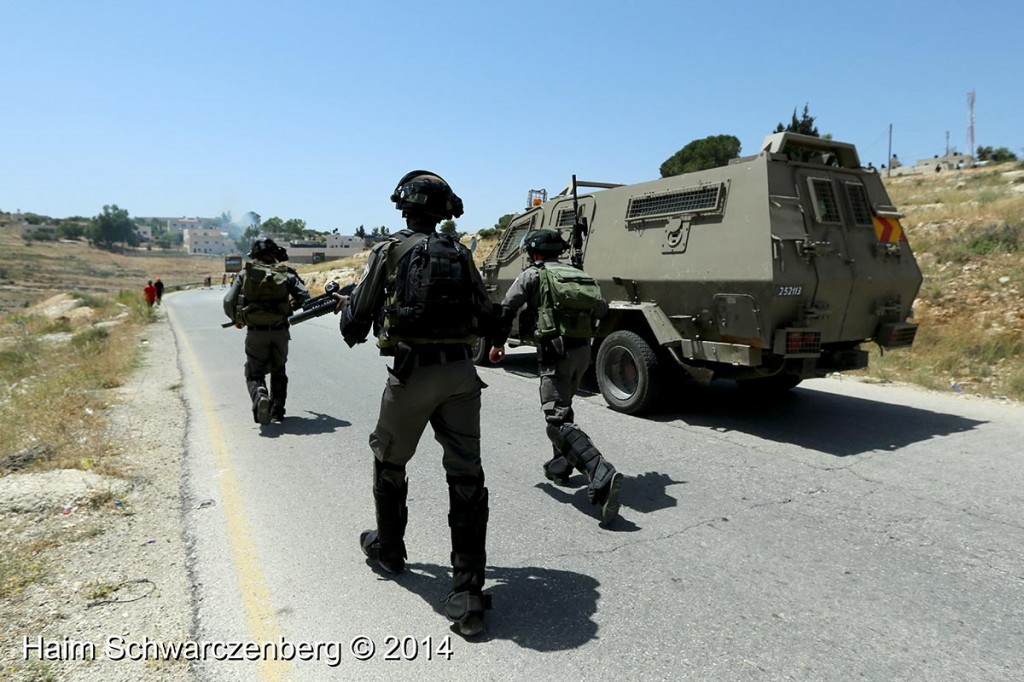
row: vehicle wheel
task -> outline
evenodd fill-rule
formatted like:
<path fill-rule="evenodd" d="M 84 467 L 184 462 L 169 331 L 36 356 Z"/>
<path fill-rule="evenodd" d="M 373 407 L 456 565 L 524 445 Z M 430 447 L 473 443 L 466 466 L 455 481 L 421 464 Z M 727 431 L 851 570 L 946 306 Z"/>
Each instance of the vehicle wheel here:
<path fill-rule="evenodd" d="M 645 411 L 653 405 L 657 396 L 658 380 L 654 378 L 658 365 L 658 357 L 649 344 L 638 334 L 627 331 L 615 331 L 603 340 L 597 354 L 596 369 L 597 381 L 604 398 L 612 409 L 628 414 L 635 414 Z"/>
<path fill-rule="evenodd" d="M 491 346 L 490 340 L 484 337 L 478 337 L 477 341 L 473 348 L 471 359 L 475 365 L 485 367 L 493 366 L 488 356 Z"/>
<path fill-rule="evenodd" d="M 794 388 L 801 383 L 802 378 L 795 374 L 786 372 L 762 378 L 737 380 L 737 386 L 742 390 L 753 393 L 772 394 L 777 394 L 784 393 Z"/>

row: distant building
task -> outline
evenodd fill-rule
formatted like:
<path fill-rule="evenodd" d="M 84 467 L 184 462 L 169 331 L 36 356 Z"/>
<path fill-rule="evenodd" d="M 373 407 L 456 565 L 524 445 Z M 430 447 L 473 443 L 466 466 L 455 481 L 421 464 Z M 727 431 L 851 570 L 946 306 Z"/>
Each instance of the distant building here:
<path fill-rule="evenodd" d="M 289 242 L 287 248 L 290 260 L 298 262 L 320 262 L 340 259 L 357 254 L 366 248 L 365 242 L 363 238 L 349 235 L 327 234 L 325 242 L 293 241 Z"/>
<path fill-rule="evenodd" d="M 213 255 L 226 255 L 235 251 L 234 243 L 229 239 L 225 233 L 215 229 L 199 228 L 186 228 L 183 232 L 183 249 L 190 254 Z"/>
<path fill-rule="evenodd" d="M 903 175 L 941 172 L 975 167 L 976 162 L 973 156 L 951 152 L 943 157 L 937 156 L 930 158 L 920 159 L 912 166 L 893 165 L 890 171 L 890 175 Z"/>
<path fill-rule="evenodd" d="M 23 238 L 30 238 L 39 235 L 44 235 L 50 238 L 55 238 L 57 234 L 57 226 L 50 224 L 31 224 L 23 220 L 18 222 L 18 229 L 19 235 Z"/>

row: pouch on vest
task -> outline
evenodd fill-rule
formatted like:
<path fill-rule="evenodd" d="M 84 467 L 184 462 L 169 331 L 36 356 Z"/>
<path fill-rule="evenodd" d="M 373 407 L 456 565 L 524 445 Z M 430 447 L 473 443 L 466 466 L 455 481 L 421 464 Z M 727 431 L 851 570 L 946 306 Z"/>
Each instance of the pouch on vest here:
<path fill-rule="evenodd" d="M 585 272 L 570 265 L 554 262 L 546 262 L 539 269 L 540 292 L 535 337 L 538 341 L 560 336 L 571 338 L 590 338 L 594 336 L 594 310 L 602 298 L 601 291 L 595 280 Z"/>
<path fill-rule="evenodd" d="M 267 264 L 256 261 L 246 262 L 242 291 L 245 304 L 242 310 L 243 321 L 248 325 L 276 325 L 286 322 L 290 314 L 288 285 L 289 273 L 287 266 L 276 264 Z"/>
<path fill-rule="evenodd" d="M 433 233 L 419 239 L 409 250 L 399 256 L 397 263 L 389 263 L 390 278 L 387 287 L 384 328 L 382 341 L 392 345 L 400 341 L 412 342 L 467 343 L 474 337 L 476 328 L 475 305 L 472 299 L 473 288 L 470 268 L 475 267 L 468 250 L 448 235 Z M 404 242 L 393 247 L 396 251 L 402 248 Z M 406 240 L 418 238 L 414 234 Z"/>

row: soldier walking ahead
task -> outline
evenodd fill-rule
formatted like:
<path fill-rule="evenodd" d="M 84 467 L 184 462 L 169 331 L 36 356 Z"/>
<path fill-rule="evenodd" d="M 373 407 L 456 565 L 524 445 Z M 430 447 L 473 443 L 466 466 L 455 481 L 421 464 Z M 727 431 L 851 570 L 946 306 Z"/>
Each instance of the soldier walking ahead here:
<path fill-rule="evenodd" d="M 408 512 L 406 468 L 428 422 L 442 448 L 449 495 L 453 583 L 444 605 L 446 616 L 458 624 L 461 634 L 468 637 L 483 631 L 484 610 L 489 608 L 489 595 L 482 594 L 486 561 L 485 542 L 488 517 L 488 495 L 480 455 L 480 416 L 482 383 L 471 360 L 471 349 L 482 326 L 493 325 L 493 308 L 469 251 L 453 237 L 435 232 L 438 222 L 463 215 L 463 203 L 439 175 L 418 169 L 403 176 L 390 197 L 406 220 L 407 228 L 372 249 L 364 275 L 341 314 L 340 331 L 349 347 L 366 340 L 372 326 L 381 355 L 393 357 L 380 406 L 378 421 L 368 441 L 374 456 L 373 490 L 377 528 L 360 534 L 362 552 L 390 575 L 403 572 L 407 555 L 404 539 Z"/>
<path fill-rule="evenodd" d="M 536 343 L 540 382 L 540 398 L 547 425 L 547 433 L 553 444 L 553 457 L 543 465 L 545 477 L 561 486 L 567 486 L 573 467 L 585 474 L 589 481 L 588 494 L 590 501 L 600 508 L 602 526 L 606 526 L 616 518 L 619 507 L 619 492 L 622 476 L 602 455 L 585 432 L 574 421 L 572 400 L 589 365 L 591 355 L 590 340 L 593 336 L 595 320 L 607 313 L 607 304 L 594 280 L 577 268 L 560 262 L 558 256 L 569 247 L 556 230 L 540 229 L 525 236 L 524 243 L 530 263 L 511 285 L 502 303 L 502 325 L 489 353 L 490 362 L 499 363 L 505 355 L 504 345 L 516 315 L 521 308 L 527 307 L 520 316 L 519 338 Z"/>
<path fill-rule="evenodd" d="M 245 351 L 246 355 L 245 374 L 248 391 L 252 402 L 253 420 L 264 426 L 271 421 L 279 422 L 284 420 L 288 381 L 286 369 L 290 336 L 288 319 L 292 309 L 298 307 L 310 297 L 303 282 L 294 270 L 282 264 L 288 257 L 286 250 L 267 237 L 254 242 L 248 256 L 252 259 L 234 281 L 223 301 L 224 310 L 238 328 L 246 327 Z M 268 393 L 266 382 L 266 374 L 270 374 L 270 389 Z"/>

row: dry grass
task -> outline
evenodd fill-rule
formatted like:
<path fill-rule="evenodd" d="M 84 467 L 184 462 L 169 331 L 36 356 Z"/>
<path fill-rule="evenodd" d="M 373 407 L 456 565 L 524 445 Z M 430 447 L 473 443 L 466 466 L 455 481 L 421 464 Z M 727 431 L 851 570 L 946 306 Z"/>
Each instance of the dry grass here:
<path fill-rule="evenodd" d="M 931 175 L 890 178 L 886 182 L 893 203 L 906 213 L 903 223 L 925 278 L 915 305 L 915 321 L 921 324 L 913 349 L 874 354 L 866 375 L 880 381 L 906 381 L 932 388 L 1024 400 L 1024 193 L 1018 191 L 1024 174 L 1015 163 L 995 167 Z"/>

